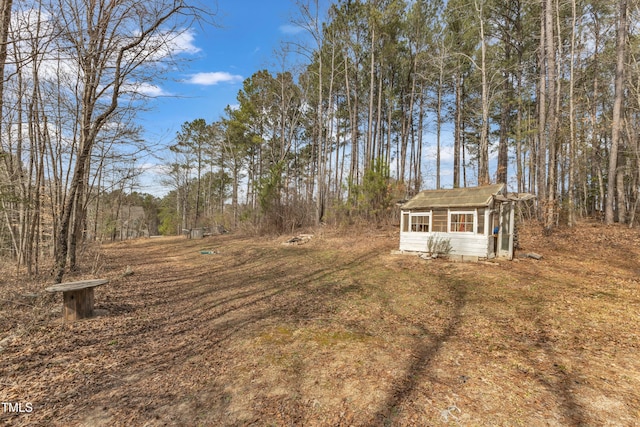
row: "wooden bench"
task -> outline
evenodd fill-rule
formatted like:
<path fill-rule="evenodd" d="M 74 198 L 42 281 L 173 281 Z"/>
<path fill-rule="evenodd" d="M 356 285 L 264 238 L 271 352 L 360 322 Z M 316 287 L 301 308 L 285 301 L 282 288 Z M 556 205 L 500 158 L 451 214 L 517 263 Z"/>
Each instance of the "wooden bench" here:
<path fill-rule="evenodd" d="M 57 284 L 46 288 L 46 291 L 54 293 L 59 292 L 63 292 L 63 315 L 65 320 L 70 321 L 91 317 L 93 316 L 94 294 L 94 287 L 108 283 L 108 279 L 94 279 L 92 280 L 87 280 Z"/>

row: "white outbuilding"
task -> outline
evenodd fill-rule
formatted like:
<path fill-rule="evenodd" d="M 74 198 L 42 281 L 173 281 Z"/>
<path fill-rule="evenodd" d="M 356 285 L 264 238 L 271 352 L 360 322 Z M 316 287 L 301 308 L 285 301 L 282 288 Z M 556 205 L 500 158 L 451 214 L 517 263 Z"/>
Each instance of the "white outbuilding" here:
<path fill-rule="evenodd" d="M 473 260 L 481 259 L 502 258 L 512 259 L 514 251 L 513 242 L 515 201 L 533 199 L 531 194 L 507 195 L 504 183 L 486 186 L 422 191 L 401 206 L 400 238 L 399 251 L 423 252 L 430 253 L 447 252 L 450 257 Z"/>

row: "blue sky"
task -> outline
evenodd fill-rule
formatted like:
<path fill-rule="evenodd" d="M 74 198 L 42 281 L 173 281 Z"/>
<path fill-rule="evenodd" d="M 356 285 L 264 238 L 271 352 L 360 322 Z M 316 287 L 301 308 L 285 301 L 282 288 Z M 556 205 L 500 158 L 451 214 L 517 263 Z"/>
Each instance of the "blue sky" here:
<path fill-rule="evenodd" d="M 145 137 L 151 143 L 159 143 L 165 146 L 172 144 L 182 124 L 200 118 L 210 122 L 220 119 L 226 106 L 236 104 L 236 97 L 243 81 L 261 69 L 268 69 L 274 72 L 281 71 L 275 51 L 281 51 L 283 42 L 294 40 L 301 43 L 308 37 L 304 31 L 292 24 L 292 20 L 300 14 L 294 0 L 276 0 L 268 1 L 246 0 L 218 0 L 218 11 L 215 19 L 218 26 L 196 27 L 187 34 L 182 42 L 183 57 L 188 60 L 180 71 L 172 73 L 154 89 L 160 96 L 149 103 L 149 111 L 140 112 L 140 123 L 145 129 Z M 147 170 L 140 179 L 140 191 L 162 196 L 171 190 L 162 186 L 162 167 L 155 166 L 172 160 L 168 151 L 156 153 L 162 160 L 148 158 L 142 161 L 143 168 Z M 435 188 L 435 129 L 431 120 L 425 133 L 424 188 Z M 452 133 L 446 124 L 442 136 L 442 185 L 449 188 L 452 184 Z M 491 153 L 492 163 L 491 172 L 495 171 L 495 153 Z M 287 67 L 293 66 L 295 59 L 292 55 L 288 60 Z M 469 175 L 474 175 L 474 171 L 468 170 Z"/>
<path fill-rule="evenodd" d="M 169 75 L 153 89 L 157 97 L 149 103 L 148 110 L 139 114 L 141 124 L 145 129 L 146 140 L 167 145 L 172 143 L 177 132 L 184 122 L 202 118 L 209 122 L 217 121 L 222 116 L 225 106 L 236 104 L 236 96 L 244 80 L 261 69 L 277 70 L 275 51 L 280 49 L 282 42 L 303 37 L 305 33 L 290 23 L 298 11 L 293 0 L 265 1 L 248 0 L 241 1 L 219 0 L 215 19 L 217 26 L 196 27 L 187 34 L 182 42 L 184 52 L 180 55 L 187 61 L 182 63 L 182 69 Z M 159 194 L 167 192 L 158 182 L 158 177 L 151 171 L 141 178 L 141 191 Z"/>

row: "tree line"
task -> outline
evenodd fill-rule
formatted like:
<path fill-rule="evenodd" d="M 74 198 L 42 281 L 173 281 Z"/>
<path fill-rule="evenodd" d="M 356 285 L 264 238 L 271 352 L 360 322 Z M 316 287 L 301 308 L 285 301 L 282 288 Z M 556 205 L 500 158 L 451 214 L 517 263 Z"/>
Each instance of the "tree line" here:
<path fill-rule="evenodd" d="M 637 0 L 504 0 L 414 0 L 342 0 L 326 5 L 314 0 L 299 1 L 294 22 L 303 32 L 299 42 L 288 42 L 274 57 L 277 67 L 258 71 L 244 81 L 234 103 L 217 119 L 196 118 L 183 124 L 168 150 L 172 161 L 165 165 L 168 194 L 160 199 L 138 194 L 136 159 L 151 146 L 135 123 L 135 112 L 144 103 L 144 87 L 158 78 L 161 62 L 171 61 L 172 42 L 202 12 L 180 1 L 107 1 L 55 0 L 15 3 L 1 0 L 0 23 L 1 120 L 0 248 L 3 256 L 32 274 L 42 257 L 54 257 L 56 281 L 75 264 L 76 249 L 86 239 L 127 237 L 129 233 L 113 232 L 114 216 L 123 217 L 118 203 L 146 203 L 144 216 L 162 233 L 173 234 L 186 229 L 218 225 L 280 232 L 323 223 L 380 222 L 394 213 L 393 202 L 408 199 L 432 181 L 435 188 L 470 186 L 498 182 L 508 184 L 513 191 L 536 193 L 536 214 L 550 233 L 559 224 L 573 225 L 580 216 L 601 216 L 603 221 L 634 224 L 637 209 L 640 167 L 640 83 Z"/>
<path fill-rule="evenodd" d="M 392 201 L 409 198 L 425 187 L 427 172 L 438 189 L 446 176 L 454 187 L 504 182 L 513 191 L 537 194 L 536 214 L 550 233 L 558 224 L 574 225 L 578 217 L 597 216 L 607 222 L 634 223 L 637 209 L 640 162 L 638 134 L 640 98 L 638 59 L 638 2 L 536 0 L 348 1 L 331 3 L 325 16 L 320 16 L 321 4 L 311 1 L 298 3 L 299 13 L 294 23 L 304 30 L 306 43 L 291 43 L 275 56 L 281 68 L 276 71 L 262 70 L 246 79 L 235 103 L 220 119 L 207 123 L 202 118 L 186 124 L 176 137 L 184 160 L 177 157 L 172 167 L 175 229 L 199 225 L 209 193 L 198 196 L 202 188 L 216 189 L 216 219 L 237 226 L 239 218 L 259 227 L 282 231 L 304 225 L 361 218 L 371 220 L 390 210 Z M 301 67 L 285 66 L 292 52 L 307 59 Z M 200 173 L 205 163 L 211 169 L 204 182 Z M 452 153 L 452 159 L 445 164 L 442 157 Z M 186 173 L 181 185 L 177 172 Z M 191 192 L 198 200 L 186 201 Z"/>

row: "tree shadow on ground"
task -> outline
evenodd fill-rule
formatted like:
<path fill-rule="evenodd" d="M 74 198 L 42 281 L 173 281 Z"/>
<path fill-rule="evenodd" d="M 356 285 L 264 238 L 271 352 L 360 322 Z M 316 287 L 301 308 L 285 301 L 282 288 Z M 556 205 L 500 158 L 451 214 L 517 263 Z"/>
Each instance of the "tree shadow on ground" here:
<path fill-rule="evenodd" d="M 585 418 L 584 409 L 576 400 L 573 388 L 581 382 L 576 376 L 571 374 L 561 362 L 553 345 L 553 341 L 548 332 L 548 326 L 543 323 L 541 319 L 537 319 L 536 325 L 539 332 L 538 337 L 535 343 L 535 348 L 540 349 L 544 352 L 552 367 L 552 371 L 549 376 L 538 372 L 536 376 L 537 381 L 545 387 L 549 392 L 557 397 L 558 406 L 565 418 L 564 422 L 568 425 L 575 426 L 584 426 L 589 424 Z M 540 305 L 542 308 L 542 301 Z"/>
<path fill-rule="evenodd" d="M 317 390 L 310 390 L 309 375 L 321 372 L 328 376 L 342 373 L 337 369 L 314 370 L 303 353 L 295 356 L 277 384 L 253 384 L 247 371 L 259 368 L 251 355 L 237 353 L 262 343 L 261 338 L 282 325 L 295 330 L 345 329 L 377 334 L 382 324 L 384 340 L 397 326 L 408 326 L 416 334 L 402 337 L 412 347 L 400 374 L 370 408 L 355 414 L 355 425 L 392 425 L 403 417 L 401 413 L 421 391 L 425 382 L 436 379 L 435 369 L 440 364 L 446 342 L 454 342 L 467 329 L 466 314 L 476 301 L 477 282 L 435 271 L 447 310 L 437 325 L 428 322 L 434 316 L 412 312 L 404 317 L 399 306 L 387 305 L 376 296 L 373 308 L 390 311 L 392 322 L 365 317 L 341 318 L 333 312 L 344 300 L 371 297 L 369 283 L 357 279 L 372 266 L 369 260 L 380 255 L 380 248 L 356 251 L 346 250 L 330 255 L 306 247 L 239 250 L 235 248 L 214 257 L 197 257 L 181 264 L 165 263 L 166 257 L 181 258 L 203 245 L 190 242 L 176 254 L 137 248 L 144 255 L 136 263 L 125 254 L 111 253 L 108 265 L 133 264 L 134 276 L 116 279 L 96 296 L 96 308 L 109 310 L 105 316 L 71 325 L 52 323 L 33 333 L 34 342 L 23 347 L 24 354 L 2 353 L 12 360 L 0 364 L 0 369 L 10 372 L 6 382 L 37 390 L 36 411 L 44 417 L 42 422 L 23 423 L 34 425 L 86 425 L 143 424 L 152 425 L 303 425 L 317 415 L 331 417 L 359 409 L 344 399 L 333 407 L 314 412 L 313 403 L 303 400 Z M 543 317 L 535 317 L 538 334 L 530 347 L 523 346 L 522 358 L 533 358 L 542 351 L 556 369 L 534 378 L 559 402 L 556 415 L 569 425 L 584 425 L 589 420 L 570 390 L 579 377 L 561 368 L 562 357 L 555 351 L 553 334 Z M 252 392 L 254 401 L 244 402 L 245 412 L 238 412 L 241 392 Z M 310 355 L 309 360 L 326 362 L 332 353 L 325 346 L 323 357 Z M 539 298 L 537 313 L 543 313 L 547 299 Z M 331 418 L 324 425 L 339 425 L 341 419 Z M 244 374 L 232 390 L 228 383 Z M 303 350 L 293 344 L 282 352 Z M 417 274 L 402 276 L 407 280 L 419 280 Z M 295 265 L 285 258 L 295 252 Z M 497 330 L 507 338 L 512 329 Z M 287 388 L 282 394 L 270 393 L 277 388 Z M 385 353 L 389 347 L 371 350 Z M 276 347 L 263 346 L 266 353 Z M 387 277 L 376 279 L 376 286 Z M 21 372 L 10 373 L 17 366 Z"/>
<path fill-rule="evenodd" d="M 367 425 L 378 425 L 393 426 L 394 418 L 403 402 L 409 399 L 424 379 L 433 361 L 437 356 L 444 344 L 454 336 L 463 316 L 463 309 L 466 303 L 467 286 L 464 282 L 453 279 L 447 276 L 441 275 L 440 280 L 443 286 L 447 286 L 449 295 L 453 305 L 448 321 L 440 333 L 430 332 L 428 325 L 418 323 L 414 320 L 405 319 L 406 323 L 412 325 L 420 331 L 420 336 L 416 337 L 412 352 L 412 357 L 411 361 L 404 371 L 404 375 L 395 382 L 390 388 L 390 392 L 386 399 L 379 407 L 375 414 L 368 421 Z"/>
<path fill-rule="evenodd" d="M 102 317 L 101 321 L 111 324 L 106 331 L 99 323 L 86 322 L 81 327 L 65 325 L 74 329 L 75 337 L 64 349 L 56 348 L 57 358 L 80 359 L 80 364 L 97 366 L 89 376 L 92 380 L 76 386 L 74 394 L 88 397 L 85 402 L 62 396 L 52 396 L 42 403 L 51 407 L 55 416 L 62 420 L 78 419 L 65 416 L 71 405 L 76 405 L 74 413 L 82 406 L 103 405 L 106 409 L 105 418 L 141 420 L 146 417 L 161 424 L 171 412 L 176 424 L 186 423 L 191 412 L 205 405 L 199 393 L 206 393 L 217 416 L 208 411 L 206 422 L 224 423 L 226 417 L 241 416 L 227 413 L 231 396 L 223 392 L 225 385 L 218 382 L 217 377 L 228 375 L 225 357 L 229 341 L 235 338 L 245 339 L 256 333 L 256 325 L 278 324 L 284 322 L 303 322 L 327 315 L 333 300 L 341 297 L 341 292 L 335 292 L 334 283 L 328 278 L 342 271 L 349 271 L 361 265 L 378 252 L 373 250 L 343 258 L 329 266 L 317 263 L 283 274 L 286 265 L 279 261 L 277 253 L 245 263 L 235 263 L 248 271 L 255 270 L 255 274 L 242 277 L 233 269 L 219 271 L 214 280 L 207 280 L 207 274 L 198 267 L 186 268 L 181 281 L 179 272 L 169 272 L 161 279 L 146 283 L 143 278 L 125 285 L 109 297 L 108 307 L 118 307 L 117 313 Z M 304 407 L 299 405 L 292 415 L 296 420 L 304 417 Z M 50 387 L 66 388 L 63 384 L 49 384 Z M 99 354 L 88 354 L 89 347 Z M 104 364 L 105 357 L 112 361 Z"/>

